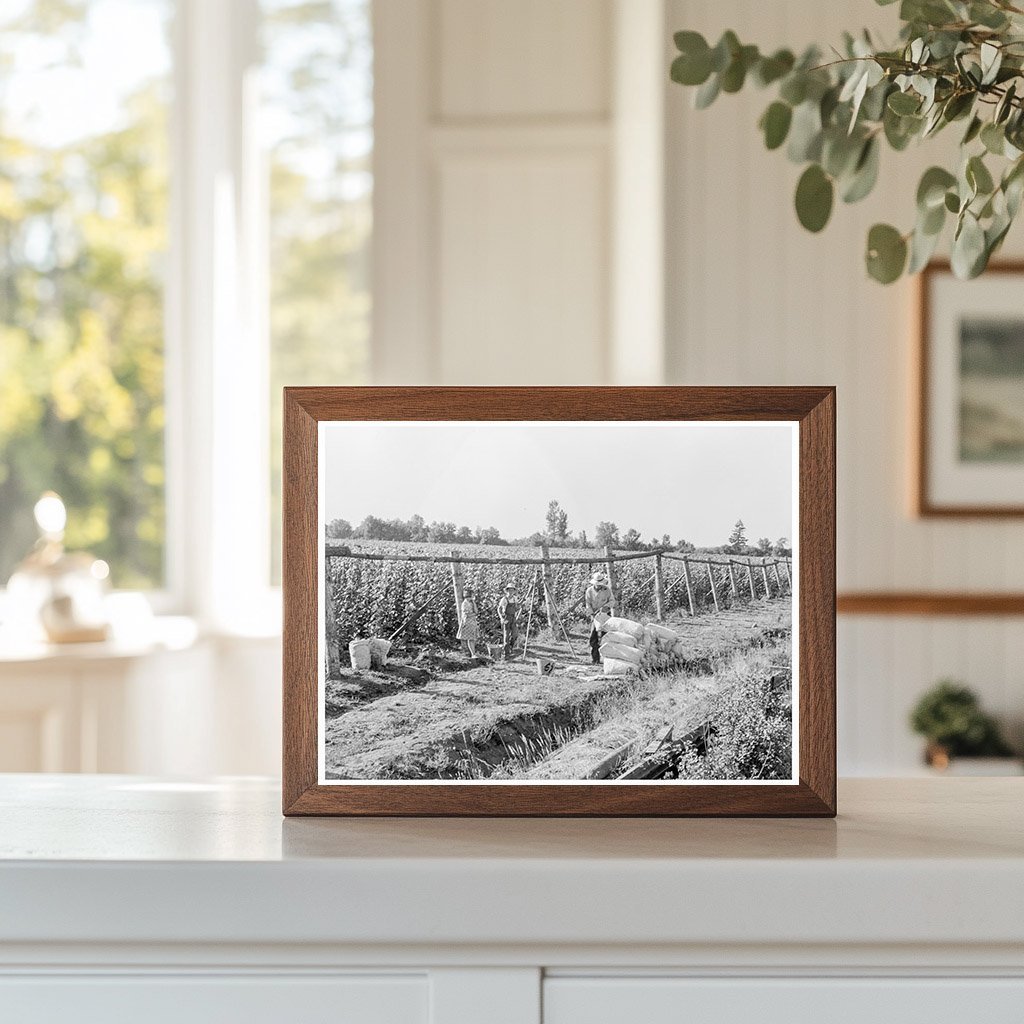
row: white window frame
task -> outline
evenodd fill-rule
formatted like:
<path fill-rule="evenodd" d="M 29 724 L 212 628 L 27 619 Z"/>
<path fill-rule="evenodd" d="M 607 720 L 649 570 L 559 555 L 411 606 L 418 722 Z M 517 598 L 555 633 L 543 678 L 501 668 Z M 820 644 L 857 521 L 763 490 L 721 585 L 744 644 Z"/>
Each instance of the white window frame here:
<path fill-rule="evenodd" d="M 266 259 L 265 165 L 257 137 L 260 10 L 256 0 L 177 0 L 175 15 L 170 262 L 165 301 L 167 420 L 167 594 L 154 600 L 155 608 L 193 615 L 206 631 L 268 635 L 280 630 L 280 593 L 270 586 L 268 366 Z"/>
<path fill-rule="evenodd" d="M 161 588 L 142 592 L 156 614 L 190 615 L 206 633 L 270 636 L 281 631 L 280 591 L 270 583 L 269 450 L 266 165 L 257 134 L 260 10 L 258 0 L 174 0 L 172 15 L 172 91 L 170 129 L 168 256 L 163 295 L 165 379 L 165 582 Z M 6 595 L 0 584 L 0 622 Z"/>

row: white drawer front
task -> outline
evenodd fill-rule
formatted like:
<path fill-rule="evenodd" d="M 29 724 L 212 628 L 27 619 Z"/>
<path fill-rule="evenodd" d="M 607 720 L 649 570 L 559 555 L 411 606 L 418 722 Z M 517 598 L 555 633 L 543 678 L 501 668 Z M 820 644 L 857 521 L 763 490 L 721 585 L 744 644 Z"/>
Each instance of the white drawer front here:
<path fill-rule="evenodd" d="M 804 1021 L 825 1024 L 960 1024 L 966 1021 L 983 1021 L 987 1024 L 1022 1024 L 1024 1020 L 1024 979 L 721 979 L 637 977 L 599 978 L 551 977 L 544 982 L 544 1024 L 716 1024 L 726 1021 L 752 1020 L 760 1024 L 799 1024 Z"/>
<path fill-rule="evenodd" d="M 428 984 L 425 976 L 347 976 L 315 977 L 293 976 L 258 977 L 254 976 L 212 977 L 205 975 L 167 977 L 147 976 L 41 977 L 0 977 L 0 1020 L 20 1024 L 53 1024 L 62 1020 L 79 1024 L 119 1024 L 144 1020 L 148 1024 L 369 1024 L 428 1024 Z"/>

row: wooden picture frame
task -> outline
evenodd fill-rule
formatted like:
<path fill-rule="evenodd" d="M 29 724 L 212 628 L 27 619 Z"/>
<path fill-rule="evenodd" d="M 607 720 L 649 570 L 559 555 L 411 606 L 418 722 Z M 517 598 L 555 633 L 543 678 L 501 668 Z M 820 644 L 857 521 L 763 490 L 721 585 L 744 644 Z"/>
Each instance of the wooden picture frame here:
<path fill-rule="evenodd" d="M 283 705 L 283 813 L 289 815 L 409 816 L 834 816 L 836 812 L 835 631 L 835 393 L 832 387 L 583 387 L 577 388 L 305 387 L 284 389 L 283 599 L 284 605 Z M 794 488 L 798 519 L 794 560 L 799 599 L 793 613 L 798 636 L 794 642 L 795 698 L 799 724 L 794 751 L 794 777 L 786 782 L 688 784 L 684 782 L 489 783 L 321 782 L 319 754 L 320 709 L 318 705 L 321 529 L 318 438 L 322 424 L 349 421 L 467 421 L 649 423 L 728 421 L 737 424 L 782 421 L 794 423 Z"/>
<path fill-rule="evenodd" d="M 914 460 L 912 476 L 912 511 L 920 518 L 1010 518 L 1024 516 L 1024 502 L 1014 501 L 985 502 L 978 499 L 980 491 L 968 478 L 961 486 L 965 496 L 961 500 L 936 494 L 937 458 L 933 450 L 939 412 L 935 395 L 937 378 L 941 378 L 944 390 L 953 387 L 946 381 L 935 352 L 935 333 L 944 317 L 936 297 L 937 286 L 947 282 L 968 295 L 979 295 L 984 291 L 1002 285 L 1008 276 L 1024 277 L 1024 261 L 1003 260 L 990 263 L 981 279 L 961 283 L 954 278 L 948 261 L 934 261 L 924 268 L 917 280 L 917 335 L 915 340 L 913 373 L 916 389 L 915 435 L 911 447 Z M 1024 462 L 1018 472 L 1024 482 Z M 1008 301 L 1016 303 L 1016 298 L 1008 294 Z M 948 418 L 953 413 L 945 408 L 944 415 Z M 961 312 L 971 307 L 962 305 Z M 948 395 L 944 407 L 951 402 Z"/>

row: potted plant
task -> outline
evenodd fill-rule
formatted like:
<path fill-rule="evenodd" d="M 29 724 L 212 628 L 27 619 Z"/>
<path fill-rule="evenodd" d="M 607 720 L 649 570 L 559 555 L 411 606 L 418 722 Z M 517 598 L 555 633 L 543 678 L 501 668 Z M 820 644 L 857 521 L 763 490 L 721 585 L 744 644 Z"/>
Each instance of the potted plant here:
<path fill-rule="evenodd" d="M 943 680 L 922 696 L 910 715 L 910 724 L 914 731 L 926 738 L 925 762 L 939 771 L 949 770 L 954 760 L 963 758 L 1012 759 L 1017 763 L 1014 753 L 1003 737 L 996 721 L 981 709 L 977 696 L 969 688 L 951 680 Z M 1014 771 L 1008 763 L 999 765 L 1003 774 L 1019 774 L 1019 764 Z"/>
<path fill-rule="evenodd" d="M 962 279 L 982 274 L 992 254 L 999 249 L 1024 199 L 1024 3 L 1020 0 L 901 0 L 897 43 L 879 46 L 866 31 L 857 36 L 847 33 L 827 51 L 813 46 L 799 56 L 787 49 L 764 53 L 727 30 L 714 46 L 696 31 L 676 32 L 677 55 L 670 68 L 673 81 L 696 89 L 695 106 L 706 108 L 721 94 L 735 93 L 750 83 L 776 93 L 758 123 L 769 151 L 785 146 L 788 159 L 805 167 L 796 187 L 795 203 L 798 220 L 808 231 L 818 232 L 828 223 L 836 196 L 851 204 L 870 194 L 879 176 L 882 146 L 898 151 L 956 125 L 962 131 L 959 162 L 951 167 L 933 166 L 923 174 L 917 191 L 913 225 L 908 230 L 877 223 L 868 232 L 866 254 L 867 273 L 884 285 L 923 268 L 934 253 L 945 226 L 952 221 L 951 269 Z M 896 0 L 875 0 L 883 7 Z"/>

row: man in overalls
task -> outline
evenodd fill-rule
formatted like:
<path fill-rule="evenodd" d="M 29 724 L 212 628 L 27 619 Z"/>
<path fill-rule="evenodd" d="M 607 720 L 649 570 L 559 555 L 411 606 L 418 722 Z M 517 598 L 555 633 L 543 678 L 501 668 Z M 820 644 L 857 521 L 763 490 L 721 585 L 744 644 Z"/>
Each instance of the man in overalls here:
<path fill-rule="evenodd" d="M 502 628 L 503 644 L 503 656 L 506 661 L 513 660 L 514 656 L 514 648 L 518 640 L 518 620 L 520 609 L 519 603 L 515 596 L 514 587 L 510 582 L 504 589 L 504 595 L 498 603 L 498 613 Z"/>

